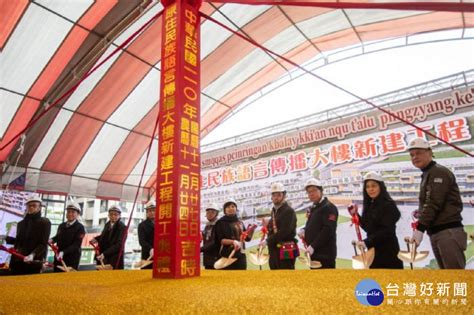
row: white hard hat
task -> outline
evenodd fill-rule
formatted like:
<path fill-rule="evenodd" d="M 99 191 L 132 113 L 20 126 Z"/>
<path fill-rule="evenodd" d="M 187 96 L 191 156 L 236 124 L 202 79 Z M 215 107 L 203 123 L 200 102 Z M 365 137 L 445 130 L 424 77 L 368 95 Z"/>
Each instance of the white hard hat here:
<path fill-rule="evenodd" d="M 364 175 L 364 181 L 371 180 L 377 181 L 379 182 L 383 182 L 383 178 L 379 173 L 372 171 L 371 171 Z"/>
<path fill-rule="evenodd" d="M 285 188 L 283 184 L 279 182 L 278 182 L 271 184 L 271 193 L 280 192 L 286 192 Z"/>
<path fill-rule="evenodd" d="M 218 212 L 220 211 L 218 205 L 215 203 L 211 203 L 213 204 L 209 204 L 205 209 L 206 211 L 209 210 L 214 210 Z"/>
<path fill-rule="evenodd" d="M 233 203 L 237 208 L 237 204 L 235 200 L 231 198 L 229 199 L 224 203 L 223 208 L 224 210 L 229 204 Z"/>
<path fill-rule="evenodd" d="M 76 210 L 79 214 L 81 213 L 81 209 L 78 203 L 77 203 L 73 201 L 70 201 L 67 203 L 66 210 L 69 209 L 71 209 Z"/>
<path fill-rule="evenodd" d="M 305 191 L 308 187 L 312 186 L 315 186 L 319 188 L 320 189 L 322 188 L 322 184 L 319 180 L 314 178 L 310 178 L 309 181 L 308 179 L 305 185 Z"/>
<path fill-rule="evenodd" d="M 118 205 L 113 205 L 109 207 L 108 212 L 113 211 L 117 211 L 115 212 L 121 213 L 122 211 L 121 207 Z"/>
<path fill-rule="evenodd" d="M 27 205 L 32 202 L 39 202 L 41 206 L 42 204 L 42 199 L 37 195 L 33 195 L 29 197 L 26 202 Z"/>
<path fill-rule="evenodd" d="M 155 209 L 156 207 L 156 205 L 154 201 L 152 200 L 148 202 L 145 206 L 145 208 L 146 210 L 151 209 Z"/>
<path fill-rule="evenodd" d="M 422 138 L 415 138 L 411 140 L 408 147 L 408 150 L 415 149 L 431 149 L 431 147 L 428 141 Z"/>

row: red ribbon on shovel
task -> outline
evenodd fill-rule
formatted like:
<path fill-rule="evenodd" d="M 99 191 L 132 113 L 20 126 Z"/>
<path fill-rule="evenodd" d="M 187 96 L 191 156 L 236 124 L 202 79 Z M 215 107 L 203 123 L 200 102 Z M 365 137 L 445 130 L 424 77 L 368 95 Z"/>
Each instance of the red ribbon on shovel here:
<path fill-rule="evenodd" d="M 14 248 L 8 248 L 3 245 L 0 245 L 0 250 L 4 251 L 22 260 L 24 260 L 24 259 L 26 256 L 17 252 Z M 30 262 L 33 263 L 39 263 L 43 264 L 48 267 L 51 267 L 54 266 L 50 263 L 43 261 L 38 260 L 34 260 Z"/>

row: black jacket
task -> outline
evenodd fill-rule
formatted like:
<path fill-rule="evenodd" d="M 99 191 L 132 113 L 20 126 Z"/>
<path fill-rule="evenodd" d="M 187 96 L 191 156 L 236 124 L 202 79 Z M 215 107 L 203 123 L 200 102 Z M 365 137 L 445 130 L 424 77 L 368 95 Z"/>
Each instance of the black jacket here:
<path fill-rule="evenodd" d="M 269 247 L 276 248 L 279 243 L 290 241 L 294 241 L 296 234 L 296 224 L 297 219 L 295 211 L 289 206 L 287 202 L 284 202 L 280 208 L 276 211 L 274 207 L 272 210 L 272 218 L 269 222 L 267 227 L 268 231 L 267 243 Z M 275 216 L 277 231 L 275 232 L 273 228 L 273 217 Z"/>
<path fill-rule="evenodd" d="M 338 214 L 337 207 L 333 204 L 325 197 L 317 204 L 314 204 L 310 209 L 308 219 L 305 226 L 305 239 L 308 246 L 312 246 L 314 252 L 310 259 L 320 261 L 324 267 L 335 267 L 335 260 L 337 255 L 336 234 Z"/>
<path fill-rule="evenodd" d="M 420 216 L 417 229 L 423 232 L 426 230 L 429 235 L 431 235 L 449 228 L 454 228 L 463 227 L 461 214 L 463 207 L 459 189 L 454 174 L 447 168 L 433 161 L 423 170 L 422 179 L 420 186 L 419 203 Z"/>
<path fill-rule="evenodd" d="M 114 269 L 124 269 L 124 251 L 122 254 L 119 261 L 117 266 L 118 257 L 120 252 L 122 242 L 123 234 L 125 233 L 126 227 L 122 221 L 118 220 L 113 226 L 111 229 L 110 227 L 111 226 L 110 221 L 106 223 L 102 232 L 101 235 L 95 237 L 99 244 L 101 254 L 104 254 L 104 264 L 111 264 Z"/>
<path fill-rule="evenodd" d="M 215 262 L 218 258 L 219 253 L 220 245 L 216 244 L 215 229 L 216 224 L 217 221 L 212 222 L 207 222 L 202 234 L 203 236 L 203 246 L 201 247 L 201 251 L 203 254 L 203 264 L 205 267 L 212 268 Z"/>
<path fill-rule="evenodd" d="M 146 219 L 138 225 L 138 233 L 139 243 L 141 247 L 141 259 L 145 260 L 149 259 L 150 251 L 153 247 L 154 241 L 154 234 L 155 226 L 154 221 L 150 219 Z"/>
<path fill-rule="evenodd" d="M 241 236 L 242 232 L 246 231 L 244 224 L 235 216 L 229 216 L 225 215 L 218 220 L 215 227 L 216 231 L 216 243 L 219 248 L 219 257 L 228 257 L 233 250 L 233 246 L 229 245 L 221 246 L 221 239 L 230 239 L 240 241 Z M 243 242 L 241 250 L 236 252 L 233 257 L 238 259 L 233 264 L 225 269 L 246 269 L 246 256 L 243 251 L 245 248 L 245 242 Z M 250 234 L 244 241 L 248 241 L 252 240 Z"/>
<path fill-rule="evenodd" d="M 68 227 L 66 222 L 64 222 L 58 226 L 58 228 L 56 236 L 52 238 L 53 242 L 56 243 L 59 251 L 64 253 L 63 260 L 66 265 L 73 268 L 77 270 L 78 268 L 81 255 L 81 246 L 83 238 L 85 235 L 85 229 L 83 225 L 76 220 L 73 224 Z M 55 266 L 63 266 L 55 257 L 54 264 L 55 270 L 59 270 Z"/>
<path fill-rule="evenodd" d="M 400 213 L 395 203 L 392 199 L 386 199 L 382 193 L 374 200 L 370 200 L 364 208 L 360 221 L 361 228 L 368 233 L 364 242 L 369 249 L 375 247 L 375 255 L 374 260 L 370 268 L 384 268 L 403 269 L 403 262 L 397 258 L 400 249 L 396 233 L 396 223 L 400 218 Z"/>
<path fill-rule="evenodd" d="M 14 244 L 15 250 L 21 254 L 26 256 L 30 254 L 34 255 L 34 260 L 41 261 L 45 260 L 47 253 L 47 247 L 51 226 L 50 221 L 46 218 L 41 217 L 41 211 L 34 214 L 27 214 L 24 219 L 19 222 L 17 226 L 17 234 L 15 238 L 7 237 L 7 243 Z M 11 257 L 10 266 L 13 275 L 40 273 L 42 269 L 42 263 L 34 263 L 26 264 L 20 259 L 13 256 Z"/>

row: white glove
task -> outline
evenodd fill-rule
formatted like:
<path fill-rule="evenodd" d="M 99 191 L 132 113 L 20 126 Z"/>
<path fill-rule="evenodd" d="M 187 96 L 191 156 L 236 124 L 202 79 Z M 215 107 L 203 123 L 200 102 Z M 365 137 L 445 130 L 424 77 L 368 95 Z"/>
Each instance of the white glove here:
<path fill-rule="evenodd" d="M 364 241 L 361 241 L 357 242 L 357 247 L 361 250 L 365 250 L 367 249 L 366 245 Z"/>
<path fill-rule="evenodd" d="M 60 251 L 56 257 L 57 260 L 60 261 L 61 261 L 64 255 L 64 252 L 61 251 L 61 253 Z"/>
<path fill-rule="evenodd" d="M 99 261 L 103 261 L 105 257 L 104 254 L 99 254 L 101 255 L 97 256 L 97 258 Z"/>
<path fill-rule="evenodd" d="M 29 263 L 33 261 L 34 257 L 34 255 L 32 254 L 27 255 L 29 256 L 25 256 L 23 261 L 26 263 Z"/>
<path fill-rule="evenodd" d="M 149 252 L 149 256 L 153 257 L 154 255 L 154 250 L 152 247 Z"/>
<path fill-rule="evenodd" d="M 310 255 L 311 257 L 313 255 L 314 251 L 314 250 L 311 245 L 307 247 L 307 251 Z"/>
<path fill-rule="evenodd" d="M 259 246 L 263 248 L 263 247 L 267 246 L 267 242 L 268 241 L 264 240 L 260 242 L 259 245 Z"/>
<path fill-rule="evenodd" d="M 306 230 L 302 229 L 298 232 L 298 236 L 302 239 L 304 239 L 305 235 L 305 231 Z"/>
<path fill-rule="evenodd" d="M 417 246 L 422 242 L 424 233 L 418 230 L 414 230 L 412 238 L 412 242 L 413 241 L 415 242 Z"/>
<path fill-rule="evenodd" d="M 242 243 L 236 240 L 233 240 L 233 245 L 235 249 L 235 250 L 239 250 L 240 249 L 242 245 L 240 244 Z"/>

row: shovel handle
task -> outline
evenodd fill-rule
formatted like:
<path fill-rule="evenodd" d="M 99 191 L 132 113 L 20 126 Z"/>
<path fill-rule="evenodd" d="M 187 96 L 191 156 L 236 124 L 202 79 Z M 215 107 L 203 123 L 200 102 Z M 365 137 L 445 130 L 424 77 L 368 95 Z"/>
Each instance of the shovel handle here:
<path fill-rule="evenodd" d="M 357 236 L 357 238 L 359 242 L 362 241 L 362 237 L 359 224 L 354 224 Z"/>
<path fill-rule="evenodd" d="M 409 237 L 405 237 L 405 239 L 404 239 L 406 243 L 407 248 L 407 252 L 410 252 L 411 254 L 410 245 L 410 239 Z M 413 264 L 414 263 L 410 262 L 410 267 L 412 271 L 413 269 Z"/>
<path fill-rule="evenodd" d="M 228 256 L 229 260 L 231 257 L 232 259 L 236 251 L 236 249 L 234 248 L 230 255 Z"/>
<path fill-rule="evenodd" d="M 351 243 L 354 249 L 355 255 L 356 256 L 358 256 L 356 242 L 354 239 Z"/>
<path fill-rule="evenodd" d="M 307 249 L 308 247 L 308 246 L 304 237 L 301 238 L 305 251 L 305 253 L 307 261 L 307 264 L 310 268 L 311 266 L 311 257 Z"/>
<path fill-rule="evenodd" d="M 69 269 L 65 263 L 64 260 L 61 259 L 62 266 L 64 267 L 65 271 L 65 272 L 69 272 Z"/>

